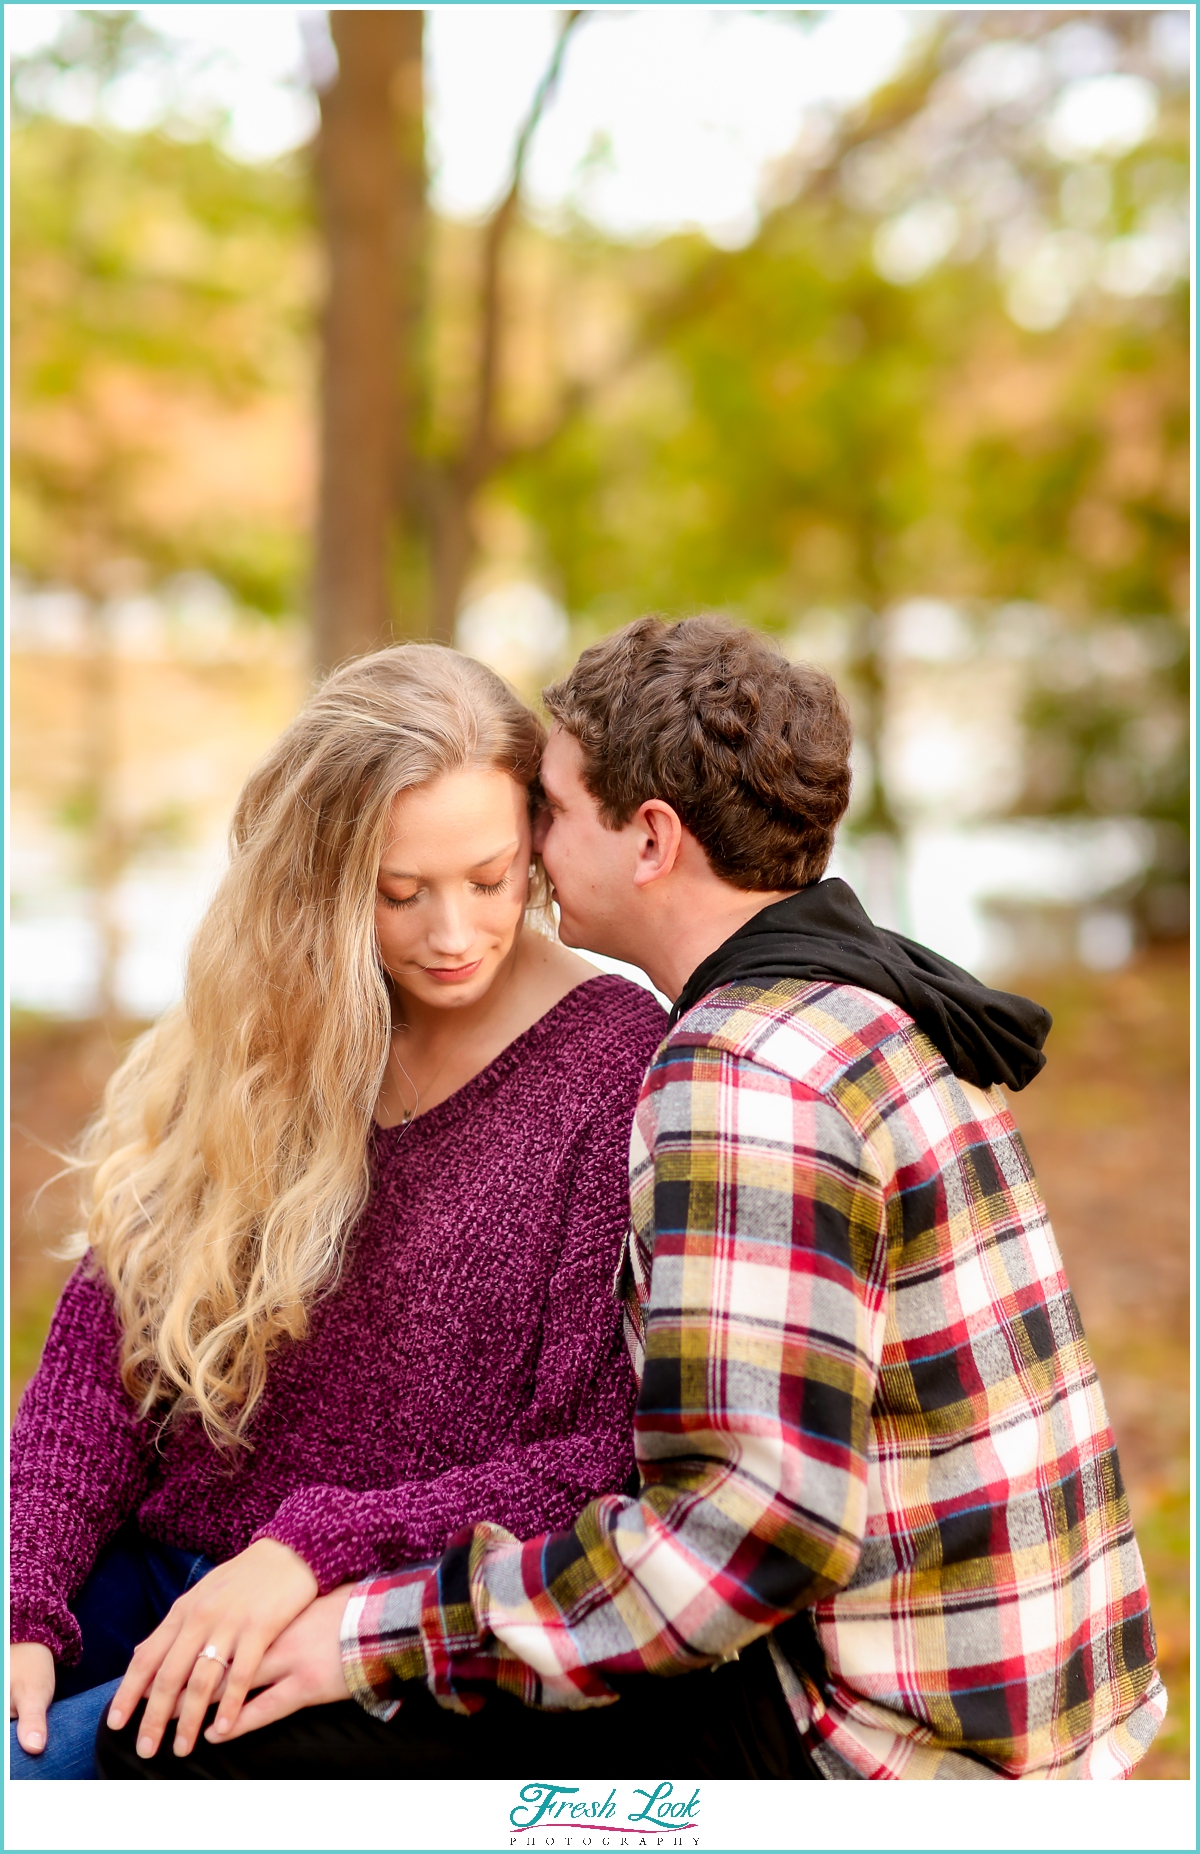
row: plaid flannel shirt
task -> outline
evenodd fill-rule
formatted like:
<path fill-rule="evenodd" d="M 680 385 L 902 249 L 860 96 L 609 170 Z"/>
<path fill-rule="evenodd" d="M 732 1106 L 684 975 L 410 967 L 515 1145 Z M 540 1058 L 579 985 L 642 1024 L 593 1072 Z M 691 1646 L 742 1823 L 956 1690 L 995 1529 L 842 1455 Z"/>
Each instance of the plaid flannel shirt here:
<path fill-rule="evenodd" d="M 827 1668 L 820 1679 L 771 1648 L 799 1732 L 831 1773 L 872 1778 L 1116 1778 L 1129 1774 L 1165 1715 L 1143 1573 L 1096 1374 L 1031 1168 L 1002 1093 L 961 1082 L 901 1010 L 858 988 L 787 981 L 721 989 L 687 1014 L 659 1049 L 643 1087 L 630 1150 L 633 1224 L 623 1275 L 641 1389 L 635 1425 L 641 1494 L 593 1501 L 570 1530 L 520 1543 L 496 1526 L 479 1525 L 454 1540 L 439 1562 L 363 1582 L 346 1605 L 342 1651 L 351 1692 L 378 1717 L 395 1713 L 397 1681 L 423 1677 L 442 1703 L 473 1711 L 490 1683 L 544 1708 L 610 1703 L 605 1671 L 669 1674 L 719 1662 L 807 1606 Z"/>

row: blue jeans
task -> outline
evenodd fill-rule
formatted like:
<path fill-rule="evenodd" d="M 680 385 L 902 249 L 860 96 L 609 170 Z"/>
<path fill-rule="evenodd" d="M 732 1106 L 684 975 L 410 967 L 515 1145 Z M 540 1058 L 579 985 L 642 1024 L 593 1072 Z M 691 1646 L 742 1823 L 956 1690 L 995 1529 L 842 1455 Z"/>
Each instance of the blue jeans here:
<path fill-rule="evenodd" d="M 15 1724 L 10 1724 L 11 1779 L 95 1779 L 94 1749 L 97 1730 L 119 1685 L 135 1647 L 157 1627 L 175 1600 L 214 1567 L 212 1561 L 197 1553 L 157 1544 L 131 1523 L 125 1526 L 101 1555 L 72 1605 L 82 1633 L 83 1656 L 73 1667 L 56 1669 L 56 1694 L 48 1713 L 46 1750 L 36 1756 L 26 1753 L 17 1742 Z"/>

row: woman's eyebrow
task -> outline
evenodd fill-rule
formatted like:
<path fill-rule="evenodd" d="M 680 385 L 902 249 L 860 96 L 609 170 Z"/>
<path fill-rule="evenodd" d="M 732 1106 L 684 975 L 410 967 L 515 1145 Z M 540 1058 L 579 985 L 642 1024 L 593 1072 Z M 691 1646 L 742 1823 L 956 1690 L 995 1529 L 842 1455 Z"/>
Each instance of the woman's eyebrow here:
<path fill-rule="evenodd" d="M 495 862 L 502 856 L 511 856 L 517 848 L 519 840 L 514 838 L 491 854 L 480 859 L 470 866 L 474 869 L 484 868 Z"/>
<path fill-rule="evenodd" d="M 502 856 L 511 856 L 518 846 L 518 839 L 513 839 L 507 844 L 474 862 L 469 868 L 473 870 L 485 868 L 496 861 Z M 422 879 L 418 873 L 381 866 L 379 875 L 394 880 L 418 881 Z"/>

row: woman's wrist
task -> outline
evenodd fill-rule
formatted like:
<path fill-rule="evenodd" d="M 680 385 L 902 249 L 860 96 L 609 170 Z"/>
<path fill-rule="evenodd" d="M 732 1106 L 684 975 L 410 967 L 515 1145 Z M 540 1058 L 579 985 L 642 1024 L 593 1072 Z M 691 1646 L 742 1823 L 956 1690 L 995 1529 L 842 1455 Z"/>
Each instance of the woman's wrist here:
<path fill-rule="evenodd" d="M 246 1551 L 246 1558 L 256 1558 L 271 1567 L 271 1576 L 284 1578 L 296 1586 L 297 1594 L 303 1593 L 305 1602 L 297 1607 L 304 1607 L 321 1593 L 318 1575 L 305 1556 L 292 1545 L 269 1534 L 258 1534 Z"/>
<path fill-rule="evenodd" d="M 46 1648 L 55 1662 L 68 1666 L 78 1659 L 81 1642 L 77 1623 L 70 1611 L 65 1611 L 60 1627 L 57 1619 L 22 1611 L 15 1603 L 10 1616 L 9 1646 L 38 1645 Z"/>

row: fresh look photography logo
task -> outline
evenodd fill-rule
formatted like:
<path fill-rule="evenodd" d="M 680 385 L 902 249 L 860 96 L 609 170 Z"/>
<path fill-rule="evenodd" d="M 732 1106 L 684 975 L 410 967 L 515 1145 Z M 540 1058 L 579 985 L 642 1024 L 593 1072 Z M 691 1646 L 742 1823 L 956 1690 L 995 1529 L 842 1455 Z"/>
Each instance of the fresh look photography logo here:
<path fill-rule="evenodd" d="M 563 1849 L 699 1848 L 700 1788 L 695 1785 L 678 1788 L 667 1780 L 650 1786 L 611 1786 L 606 1790 L 536 1781 L 522 1786 L 518 1802 L 509 1812 L 510 1846 Z"/>

